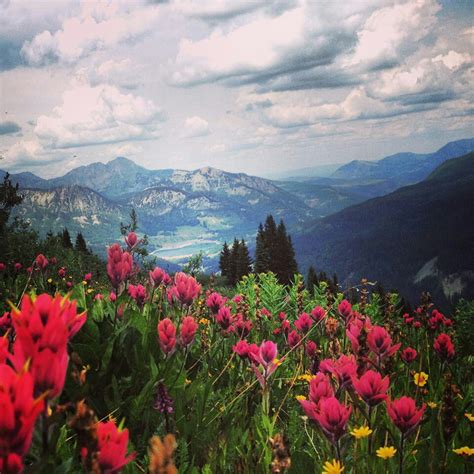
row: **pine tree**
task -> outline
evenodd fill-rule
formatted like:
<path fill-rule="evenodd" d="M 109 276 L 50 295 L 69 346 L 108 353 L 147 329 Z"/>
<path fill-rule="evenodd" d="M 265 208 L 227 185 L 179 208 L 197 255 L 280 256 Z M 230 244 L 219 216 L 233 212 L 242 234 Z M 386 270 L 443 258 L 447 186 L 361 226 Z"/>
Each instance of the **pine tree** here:
<path fill-rule="evenodd" d="M 235 268 L 236 266 L 235 278 L 237 282 L 241 280 L 243 276 L 248 275 L 252 270 L 252 260 L 251 260 L 248 248 L 244 240 L 242 239 L 239 244 L 237 252 L 237 258 Z"/>
<path fill-rule="evenodd" d="M 227 242 L 225 242 L 221 251 L 219 261 L 219 266 L 221 271 L 221 275 L 226 278 L 228 278 L 229 274 L 230 266 L 230 256 L 231 258 L 230 250 L 228 246 Z"/>
<path fill-rule="evenodd" d="M 82 234 L 82 233 L 79 232 L 77 235 L 75 243 L 75 249 L 80 252 L 87 253 L 89 253 L 86 242 Z"/>
<path fill-rule="evenodd" d="M 68 228 L 65 228 L 60 235 L 61 239 L 61 243 L 64 248 L 72 249 L 74 247 L 73 246 L 70 235 L 67 229 Z"/>
<path fill-rule="evenodd" d="M 265 231 L 263 225 L 260 223 L 258 230 L 256 239 L 255 262 L 254 269 L 257 274 L 262 273 L 269 271 L 270 263 L 270 255 L 269 250 L 266 239 Z"/>
<path fill-rule="evenodd" d="M 268 215 L 264 227 L 264 231 L 266 246 L 268 250 L 269 258 L 268 269 L 265 271 L 270 271 L 277 274 L 279 264 L 276 260 L 278 253 L 278 245 L 277 228 L 276 224 L 272 215 Z"/>
<path fill-rule="evenodd" d="M 317 274 L 313 266 L 310 266 L 308 272 L 306 280 L 306 287 L 312 296 L 314 293 L 314 287 L 319 285 L 319 281 L 317 275 Z"/>
<path fill-rule="evenodd" d="M 238 280 L 237 265 L 240 248 L 240 242 L 235 238 L 232 247 L 230 251 L 229 268 L 228 279 L 228 284 L 232 286 L 236 284 Z"/>
<path fill-rule="evenodd" d="M 19 187 L 17 182 L 15 185 L 12 184 L 9 173 L 5 173 L 2 184 L 0 184 L 0 236 L 4 233 L 6 225 L 13 207 L 21 203 L 23 199 L 23 196 L 19 194 Z"/>

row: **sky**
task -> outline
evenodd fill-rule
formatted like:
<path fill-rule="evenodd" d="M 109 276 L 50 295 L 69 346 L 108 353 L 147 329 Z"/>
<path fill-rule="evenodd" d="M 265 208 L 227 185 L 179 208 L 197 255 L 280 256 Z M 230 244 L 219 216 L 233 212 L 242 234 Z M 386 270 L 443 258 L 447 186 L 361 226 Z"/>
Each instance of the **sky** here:
<path fill-rule="evenodd" d="M 367 0 L 182 0 L 156 1 L 0 0 L 0 168 L 14 172 L 30 171 L 45 178 L 61 175 L 77 166 L 124 156 L 150 169 L 172 168 L 191 169 L 208 166 L 263 176 L 289 170 L 361 159 L 375 160 L 400 151 L 430 152 L 455 139 L 474 137 L 473 112 L 473 79 L 474 7 L 470 1 L 456 0 L 371 1 Z"/>

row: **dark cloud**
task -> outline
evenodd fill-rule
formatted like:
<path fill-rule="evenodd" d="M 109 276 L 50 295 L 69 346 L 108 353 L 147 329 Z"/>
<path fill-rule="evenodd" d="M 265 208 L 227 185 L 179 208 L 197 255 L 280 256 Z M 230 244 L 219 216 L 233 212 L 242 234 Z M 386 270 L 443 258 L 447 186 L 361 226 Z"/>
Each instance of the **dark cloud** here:
<path fill-rule="evenodd" d="M 19 65 L 24 63 L 23 59 L 20 53 L 22 45 L 22 43 L 10 40 L 6 38 L 0 38 L 0 71 L 4 71 L 13 69 Z"/>
<path fill-rule="evenodd" d="M 420 93 L 402 96 L 396 98 L 397 102 L 403 105 L 432 104 L 435 103 L 439 103 L 455 99 L 456 97 L 454 92 L 450 90 L 444 90 L 440 91 L 427 91 Z"/>
<path fill-rule="evenodd" d="M 17 133 L 21 131 L 21 127 L 16 123 L 11 121 L 7 121 L 3 122 L 0 122 L 0 135 L 4 135 L 13 134 Z"/>

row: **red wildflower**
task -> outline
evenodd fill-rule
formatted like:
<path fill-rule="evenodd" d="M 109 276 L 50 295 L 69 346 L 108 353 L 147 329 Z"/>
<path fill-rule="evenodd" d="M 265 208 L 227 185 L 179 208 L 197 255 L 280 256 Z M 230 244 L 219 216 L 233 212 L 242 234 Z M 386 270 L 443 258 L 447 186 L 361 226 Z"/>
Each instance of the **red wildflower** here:
<path fill-rule="evenodd" d="M 49 263 L 47 259 L 43 254 L 39 254 L 36 258 L 36 265 L 37 265 L 39 269 L 45 269 L 48 265 Z"/>
<path fill-rule="evenodd" d="M 358 379 L 353 376 L 352 382 L 355 389 L 368 406 L 375 406 L 387 398 L 386 392 L 387 392 L 390 382 L 387 376 L 383 378 L 380 373 L 372 370 L 368 370 Z"/>
<path fill-rule="evenodd" d="M 233 319 L 230 308 L 225 306 L 220 308 L 217 314 L 216 320 L 219 325 L 220 325 L 222 329 L 226 330 L 231 326 Z"/>
<path fill-rule="evenodd" d="M 268 379 L 278 367 L 279 363 L 276 359 L 278 351 L 277 348 L 277 344 L 271 341 L 263 341 L 258 349 L 258 352 L 248 351 L 248 355 L 254 364 L 260 364 L 263 369 L 263 375 L 255 365 L 253 367 L 255 373 L 260 384 L 263 388 L 265 387 Z"/>
<path fill-rule="evenodd" d="M 440 357 L 440 358 L 444 360 L 448 360 L 454 358 L 455 354 L 454 344 L 453 344 L 450 336 L 445 333 L 441 333 L 434 342 L 433 347 Z"/>
<path fill-rule="evenodd" d="M 326 398 L 322 398 L 318 405 L 319 411 L 314 413 L 314 418 L 319 424 L 330 441 L 335 444 L 345 432 L 348 420 L 352 411 L 352 407 L 348 407 L 342 404 L 334 397 L 330 397 Z"/>
<path fill-rule="evenodd" d="M 416 358 L 417 356 L 417 351 L 411 347 L 407 347 L 401 352 L 400 356 L 403 361 L 408 364 L 412 363 Z"/>
<path fill-rule="evenodd" d="M 98 458 L 98 462 L 101 472 L 113 474 L 118 472 L 127 464 L 135 459 L 137 453 L 132 453 L 127 456 L 129 434 L 127 429 L 120 430 L 112 420 L 107 422 L 101 422 L 97 423 L 97 436 Z"/>
<path fill-rule="evenodd" d="M 219 293 L 215 292 L 214 292 L 210 294 L 206 300 L 206 304 L 210 310 L 215 315 L 224 304 L 226 300 L 226 299 L 222 297 Z"/>
<path fill-rule="evenodd" d="M 201 291 L 201 286 L 197 282 L 194 277 L 187 275 L 182 272 L 177 272 L 174 278 L 174 285 L 172 289 L 171 295 L 176 299 L 183 305 L 191 305 L 196 297 L 198 296 Z"/>
<path fill-rule="evenodd" d="M 333 374 L 337 377 L 340 387 L 343 388 L 351 384 L 352 382 L 352 378 L 356 375 L 357 371 L 357 365 L 353 356 L 347 356 L 343 354 L 338 359 L 334 361 L 330 359 L 326 359 L 320 362 L 320 370 L 324 373 L 329 374 Z"/>
<path fill-rule="evenodd" d="M 251 320 L 247 320 L 241 315 L 243 314 L 238 313 L 235 318 L 234 323 L 235 330 L 238 335 L 242 338 L 244 338 L 248 336 L 253 326 Z"/>
<path fill-rule="evenodd" d="M 0 262 L 0 272 L 2 272 L 6 270 L 6 265 L 2 262 Z"/>
<path fill-rule="evenodd" d="M 129 284 L 128 288 L 128 292 L 131 297 L 136 303 L 138 307 L 142 308 L 144 305 L 147 298 L 147 293 L 146 289 L 143 285 L 139 284 L 137 285 Z"/>
<path fill-rule="evenodd" d="M 393 401 L 387 400 L 386 405 L 388 413 L 393 422 L 404 435 L 408 434 L 417 427 L 421 420 L 427 404 L 422 405 L 421 409 L 417 409 L 415 402 L 412 398 L 404 396 L 399 399 Z"/>
<path fill-rule="evenodd" d="M 117 289 L 121 283 L 127 279 L 132 272 L 133 266 L 133 261 L 132 257 L 128 252 L 124 252 L 118 243 L 114 243 L 108 250 L 107 274 L 113 287 Z"/>
<path fill-rule="evenodd" d="M 305 344 L 305 351 L 307 356 L 311 359 L 316 355 L 317 348 L 317 344 L 314 341 L 310 340 Z"/>
<path fill-rule="evenodd" d="M 166 286 L 170 284 L 171 283 L 171 279 L 167 273 L 161 268 L 156 266 L 153 270 L 149 272 L 150 281 L 153 287 L 156 287 L 161 285 L 162 284 Z"/>
<path fill-rule="evenodd" d="M 58 275 L 60 278 L 64 278 L 66 275 L 66 268 L 64 267 L 60 267 L 58 270 Z"/>
<path fill-rule="evenodd" d="M 0 316 L 0 334 L 4 333 L 11 327 L 12 323 L 11 316 L 9 312 L 4 312 L 2 316 Z"/>
<path fill-rule="evenodd" d="M 10 453 L 2 458 L 0 456 L 0 472 L 6 474 L 14 474 L 23 472 L 24 467 L 22 458 L 18 455 L 14 453 Z"/>
<path fill-rule="evenodd" d="M 180 329 L 180 339 L 181 343 L 184 347 L 188 347 L 194 340 L 198 325 L 192 316 L 187 316 L 183 318 Z"/>
<path fill-rule="evenodd" d="M 92 273 L 90 272 L 86 273 L 84 276 L 84 280 L 87 282 L 91 281 L 92 277 Z"/>
<path fill-rule="evenodd" d="M 358 354 L 361 346 L 362 341 L 372 328 L 371 322 L 368 317 L 357 317 L 350 322 L 346 331 L 346 334 L 351 343 L 352 349 L 355 354 Z"/>
<path fill-rule="evenodd" d="M 392 346 L 392 340 L 389 334 L 386 329 L 380 326 L 373 326 L 367 337 L 367 343 L 370 350 L 380 358 L 392 356 L 400 347 L 401 343 L 396 344 Z"/>
<path fill-rule="evenodd" d="M 348 300 L 343 299 L 340 304 L 339 302 L 338 308 L 338 312 L 339 314 L 345 322 L 347 324 L 349 321 L 352 314 L 352 307 Z"/>
<path fill-rule="evenodd" d="M 18 272 L 21 270 L 22 266 L 22 264 L 18 262 L 17 261 L 14 265 L 14 269 L 17 273 Z"/>
<path fill-rule="evenodd" d="M 136 245 L 138 241 L 138 238 L 135 232 L 131 231 L 124 239 L 126 244 L 131 251 Z"/>
<path fill-rule="evenodd" d="M 302 313 L 299 317 L 295 322 L 295 326 L 300 332 L 305 333 L 309 331 L 313 323 L 313 321 L 311 317 L 306 313 Z"/>
<path fill-rule="evenodd" d="M 294 348 L 298 346 L 299 345 L 301 340 L 301 336 L 294 330 L 292 330 L 288 335 L 288 344 L 290 348 Z"/>
<path fill-rule="evenodd" d="M 313 403 L 318 404 L 321 399 L 325 398 L 334 397 L 334 392 L 329 377 L 322 372 L 318 372 L 310 381 L 309 386 L 309 398 Z"/>
<path fill-rule="evenodd" d="M 325 318 L 327 313 L 326 312 L 321 306 L 317 306 L 311 311 L 311 315 L 315 322 L 318 322 Z"/>
<path fill-rule="evenodd" d="M 165 318 L 158 323 L 158 334 L 160 346 L 163 351 L 166 355 L 170 353 L 174 349 L 176 342 L 176 329 L 173 323 L 169 318 Z"/>
<path fill-rule="evenodd" d="M 13 472 L 21 472 L 21 470 L 15 471 L 11 468 L 23 466 L 20 458 L 28 452 L 31 442 L 36 419 L 45 407 L 43 399 L 34 399 L 34 381 L 30 373 L 23 370 L 18 373 L 7 364 L 0 364 L 0 410 L 1 414 L 0 419 L 0 472 L 4 472 L 6 465 Z"/>

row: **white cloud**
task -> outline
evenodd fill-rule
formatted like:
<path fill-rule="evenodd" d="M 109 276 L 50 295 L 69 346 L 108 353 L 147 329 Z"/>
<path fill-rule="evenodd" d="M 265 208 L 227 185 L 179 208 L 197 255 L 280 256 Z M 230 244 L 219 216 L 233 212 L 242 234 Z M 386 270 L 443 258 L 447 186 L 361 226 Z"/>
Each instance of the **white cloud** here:
<path fill-rule="evenodd" d="M 418 41 L 426 36 L 437 22 L 436 14 L 441 8 L 435 0 L 413 0 L 380 9 L 376 11 L 366 20 L 362 29 L 357 32 L 358 43 L 353 56 L 348 58 L 348 65 L 361 65 L 367 68 L 377 68 L 390 66 L 398 63 L 407 52 L 416 49 Z"/>
<path fill-rule="evenodd" d="M 160 15 L 159 7 L 153 6 L 141 7 L 133 3 L 129 4 L 118 2 L 105 2 L 101 3 L 89 2 L 84 2 L 81 15 L 65 19 L 60 29 L 54 32 L 46 30 L 36 36 L 30 41 L 25 42 L 22 49 L 23 56 L 30 65 L 39 66 L 54 61 L 61 61 L 67 63 L 73 63 L 95 50 L 110 47 L 124 41 L 136 39 L 153 28 Z"/>
<path fill-rule="evenodd" d="M 80 146 L 90 144 L 117 142 L 133 139 L 142 139 L 156 136 L 158 122 L 164 120 L 163 111 L 151 101 L 135 95 L 122 93 L 118 88 L 108 85 L 91 86 L 86 84 L 79 84 L 63 93 L 62 104 L 54 109 L 52 115 L 42 115 L 38 118 L 34 132 L 48 147 L 55 148 Z"/>
<path fill-rule="evenodd" d="M 184 123 L 184 127 L 183 136 L 188 138 L 199 137 L 207 135 L 210 133 L 209 123 L 204 119 L 198 116 L 193 116 L 185 119 Z"/>
<path fill-rule="evenodd" d="M 443 55 L 438 55 L 431 60 L 434 62 L 441 61 L 445 66 L 451 70 L 456 70 L 463 66 L 472 62 L 471 54 L 465 53 L 459 53 L 455 51 L 451 50 L 447 54 Z"/>

